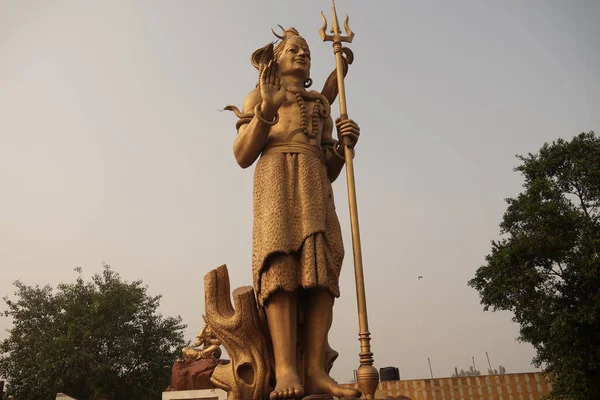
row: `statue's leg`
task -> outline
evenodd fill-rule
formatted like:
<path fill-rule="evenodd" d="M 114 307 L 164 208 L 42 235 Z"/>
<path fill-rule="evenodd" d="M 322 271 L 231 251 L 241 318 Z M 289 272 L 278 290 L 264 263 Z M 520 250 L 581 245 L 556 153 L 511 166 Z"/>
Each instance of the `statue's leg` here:
<path fill-rule="evenodd" d="M 265 310 L 273 347 L 275 370 L 276 385 L 274 391 L 270 394 L 270 399 L 287 399 L 302 398 L 304 395 L 304 390 L 296 369 L 296 355 L 298 300 L 298 291 L 290 292 L 279 290 L 270 296 L 265 305 Z"/>
<path fill-rule="evenodd" d="M 315 289 L 306 296 L 306 302 L 304 305 L 304 333 L 305 365 L 305 389 L 307 394 L 330 394 L 339 397 L 360 397 L 360 392 L 356 390 L 340 386 L 325 372 L 325 349 L 328 334 L 331 324 L 334 301 L 334 297 L 329 291 L 322 289 Z"/>

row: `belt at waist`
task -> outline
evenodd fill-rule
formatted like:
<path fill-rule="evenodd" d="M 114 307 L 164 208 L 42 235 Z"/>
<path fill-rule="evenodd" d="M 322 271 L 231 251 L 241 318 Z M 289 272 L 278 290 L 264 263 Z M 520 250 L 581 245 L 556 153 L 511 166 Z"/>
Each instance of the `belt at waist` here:
<path fill-rule="evenodd" d="M 300 142 L 270 142 L 267 146 L 262 153 L 263 156 L 269 153 L 293 153 L 302 154 L 313 155 L 317 157 L 325 164 L 325 159 L 322 150 L 312 145 Z"/>

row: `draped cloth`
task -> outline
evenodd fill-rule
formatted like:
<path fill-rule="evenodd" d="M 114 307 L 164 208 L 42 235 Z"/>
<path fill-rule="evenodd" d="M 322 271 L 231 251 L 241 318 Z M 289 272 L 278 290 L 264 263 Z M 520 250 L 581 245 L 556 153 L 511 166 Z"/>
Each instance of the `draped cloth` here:
<path fill-rule="evenodd" d="M 303 143 L 274 143 L 270 142 L 258 161 L 255 169 L 253 195 L 253 211 L 254 215 L 252 260 L 253 282 L 259 304 L 263 305 L 276 290 L 292 291 L 301 288 L 320 288 L 328 290 L 334 297 L 339 297 L 339 277 L 344 254 L 340 224 L 335 210 L 332 187 L 328 177 L 322 148 Z"/>

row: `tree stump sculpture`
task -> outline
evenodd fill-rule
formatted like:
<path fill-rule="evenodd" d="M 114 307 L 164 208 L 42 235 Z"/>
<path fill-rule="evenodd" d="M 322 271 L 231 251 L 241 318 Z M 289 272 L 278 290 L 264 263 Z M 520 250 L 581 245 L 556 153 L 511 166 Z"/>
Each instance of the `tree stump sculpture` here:
<path fill-rule="evenodd" d="M 260 399 L 268 398 L 270 391 L 269 379 L 271 372 L 271 366 L 268 343 L 268 337 L 265 333 L 264 324 L 260 317 L 253 288 L 249 286 L 239 287 L 232 293 L 235 307 L 231 304 L 229 275 L 226 265 L 223 265 L 205 275 L 205 307 L 206 317 L 211 327 L 227 351 L 231 360 L 230 364 L 217 366 L 211 378 L 212 382 L 218 387 L 228 392 L 228 399 L 233 400 Z"/>

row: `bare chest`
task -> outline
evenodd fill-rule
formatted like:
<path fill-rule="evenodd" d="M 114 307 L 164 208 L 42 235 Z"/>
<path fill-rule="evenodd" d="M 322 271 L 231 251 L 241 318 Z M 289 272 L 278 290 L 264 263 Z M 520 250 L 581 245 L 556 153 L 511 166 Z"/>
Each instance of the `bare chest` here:
<path fill-rule="evenodd" d="M 320 101 L 311 100 L 307 100 L 296 94 L 288 92 L 286 100 L 279 110 L 279 122 L 271 128 L 269 139 L 279 141 L 298 141 L 313 144 L 319 144 L 321 140 L 322 129 L 323 127 L 322 110 L 323 106 Z"/>

